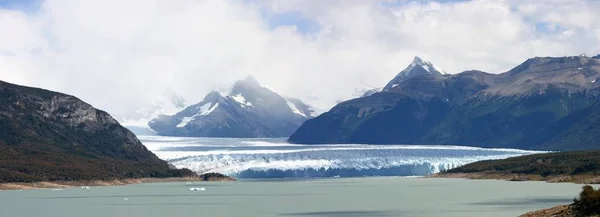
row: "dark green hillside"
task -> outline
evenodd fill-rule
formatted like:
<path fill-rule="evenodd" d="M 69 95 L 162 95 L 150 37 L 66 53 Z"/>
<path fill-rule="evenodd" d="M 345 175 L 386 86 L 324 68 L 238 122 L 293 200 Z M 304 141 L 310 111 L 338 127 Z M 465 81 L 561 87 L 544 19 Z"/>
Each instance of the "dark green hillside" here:
<path fill-rule="evenodd" d="M 562 152 L 532 155 L 516 157 L 500 160 L 491 160 L 481 161 L 469 164 L 444 172 L 445 173 L 481 173 L 504 174 L 522 174 L 546 176 L 557 175 L 596 175 L 600 174 L 600 151 L 578 151 L 574 152 Z"/>
<path fill-rule="evenodd" d="M 159 159 L 142 145 L 135 135 L 123 127 L 107 113 L 96 109 L 75 97 L 42 89 L 19 86 L 0 81 L 0 182 L 62 181 L 154 177 L 167 177 L 192 175 L 192 171 L 170 169 L 166 162 Z"/>
<path fill-rule="evenodd" d="M 581 56 L 568 56 L 564 57 L 541 57 L 531 58 L 507 72 L 499 74 L 490 74 L 478 71 L 468 71 L 456 74 L 443 74 L 429 71 L 432 64 L 418 58 L 392 80 L 382 91 L 340 103 L 327 112 L 306 122 L 289 138 L 289 142 L 304 144 L 342 143 L 446 145 L 460 145 L 491 148 L 511 148 L 535 150 L 565 151 L 584 150 L 600 150 L 600 59 Z"/>
<path fill-rule="evenodd" d="M 572 93 L 564 92 L 559 89 L 549 87 L 545 93 L 526 96 L 482 97 L 474 98 L 463 104 L 454 107 L 436 127 L 420 140 L 415 142 L 426 144 L 457 144 L 484 147 L 497 147 L 544 150 L 573 150 L 596 149 L 600 148 L 600 134 L 591 134 L 600 121 L 598 118 L 594 119 L 592 113 L 598 113 L 598 102 L 594 97 L 584 93 Z M 586 132 L 584 136 L 576 134 L 578 132 Z"/>

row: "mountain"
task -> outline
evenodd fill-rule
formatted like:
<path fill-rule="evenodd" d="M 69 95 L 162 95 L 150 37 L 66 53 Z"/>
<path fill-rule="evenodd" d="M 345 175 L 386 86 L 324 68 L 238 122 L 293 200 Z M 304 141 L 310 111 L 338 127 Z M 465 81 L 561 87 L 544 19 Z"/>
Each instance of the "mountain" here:
<path fill-rule="evenodd" d="M 420 57 L 416 56 L 413 61 L 410 65 L 395 76 L 383 89 L 385 91 L 389 90 L 393 88 L 403 82 L 417 76 L 422 75 L 441 75 L 446 74 L 446 72 L 435 66 L 431 63 L 427 61 L 422 60 Z"/>
<path fill-rule="evenodd" d="M 236 82 L 226 97 L 215 91 L 211 92 L 199 103 L 192 105 L 173 115 L 161 115 L 149 122 L 149 126 L 160 135 L 169 136 L 223 137 L 286 137 L 290 135 L 306 120 L 312 117 L 313 109 L 297 99 L 283 97 L 269 89 L 260 85 L 253 76 L 249 76 L 243 80 Z"/>
<path fill-rule="evenodd" d="M 20 86 L 0 81 L 0 150 L 0 182 L 60 181 L 81 180 L 105 180 L 125 178 L 161 177 L 191 175 L 192 171 L 171 169 L 169 165 L 155 156 L 142 145 L 135 135 L 121 125 L 107 113 L 97 109 L 73 96 L 41 89 Z"/>
<path fill-rule="evenodd" d="M 410 78 L 397 82 L 399 77 L 403 78 L 406 71 L 414 67 L 414 62 L 391 81 L 393 87 L 372 95 L 343 102 L 337 105 L 328 112 L 306 122 L 289 138 L 289 142 L 310 144 L 329 143 L 411 144 L 447 144 L 497 148 L 511 148 L 549 150 L 579 150 L 600 148 L 600 84 L 595 81 L 600 78 L 600 59 L 581 56 L 570 57 L 538 57 L 530 59 L 507 72 L 499 74 L 491 74 L 479 71 L 468 71 L 452 75 L 437 73 L 421 73 Z"/>

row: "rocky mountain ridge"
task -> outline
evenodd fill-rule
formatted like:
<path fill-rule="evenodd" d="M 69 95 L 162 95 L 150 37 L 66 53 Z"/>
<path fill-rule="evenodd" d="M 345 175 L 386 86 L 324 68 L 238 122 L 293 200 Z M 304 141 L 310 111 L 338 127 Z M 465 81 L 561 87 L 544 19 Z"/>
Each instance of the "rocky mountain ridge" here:
<path fill-rule="evenodd" d="M 437 73 L 417 73 L 411 78 L 401 81 L 390 88 L 374 94 L 340 103 L 328 112 L 306 122 L 288 140 L 295 143 L 360 143 L 383 144 L 447 144 L 486 147 L 552 150 L 567 150 L 599 148 L 600 131 L 593 125 L 598 123 L 600 84 L 596 83 L 600 76 L 600 59 L 573 55 L 572 57 L 538 57 L 530 59 L 509 71 L 501 74 L 492 74 L 479 71 L 468 71 L 452 75 Z M 401 72 L 390 83 L 403 76 Z"/>

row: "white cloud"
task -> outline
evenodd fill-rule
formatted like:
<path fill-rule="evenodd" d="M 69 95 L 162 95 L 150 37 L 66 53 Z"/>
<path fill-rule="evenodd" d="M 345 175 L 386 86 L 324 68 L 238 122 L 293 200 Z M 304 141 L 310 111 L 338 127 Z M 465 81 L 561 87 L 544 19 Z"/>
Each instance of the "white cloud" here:
<path fill-rule="evenodd" d="M 588 1 L 496 1 L 484 0 L 448 3 L 439 3 L 427 1 L 411 2 L 390 6 L 389 1 L 372 1 L 354 0 L 320 1 L 290 0 L 286 1 L 148 0 L 116 0 L 96 1 L 46 0 L 37 13 L 26 14 L 20 11 L 0 9 L 0 79 L 17 83 L 48 88 L 73 94 L 119 117 L 147 106 L 167 88 L 171 88 L 184 97 L 188 103 L 196 103 L 210 90 L 225 88 L 252 72 L 262 83 L 286 95 L 298 97 L 323 108 L 331 106 L 338 100 L 351 98 L 355 90 L 370 86 L 382 86 L 409 63 L 415 55 L 421 56 L 451 73 L 472 69 L 478 69 L 496 73 L 505 71 L 532 56 L 560 56 L 584 53 L 592 54 L 600 52 L 600 19 L 596 12 L 600 10 L 599 3 Z M 299 27 L 289 26 L 269 27 L 270 14 L 293 12 L 313 21 L 320 27 L 316 32 L 302 33 Z"/>

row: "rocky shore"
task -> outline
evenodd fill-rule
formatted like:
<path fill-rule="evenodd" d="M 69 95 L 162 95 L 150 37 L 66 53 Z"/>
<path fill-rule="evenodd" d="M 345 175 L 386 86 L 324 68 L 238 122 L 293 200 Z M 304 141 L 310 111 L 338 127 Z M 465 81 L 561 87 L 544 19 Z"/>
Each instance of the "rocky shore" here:
<path fill-rule="evenodd" d="M 43 189 L 70 188 L 74 187 L 93 186 L 109 186 L 126 185 L 148 183 L 175 182 L 209 181 L 237 181 L 233 178 L 219 173 L 209 173 L 198 176 L 181 177 L 163 178 L 147 178 L 133 179 L 111 180 L 80 181 L 57 181 L 35 182 L 27 183 L 23 182 L 7 183 L 0 183 L 0 190 L 20 190 Z"/>
<path fill-rule="evenodd" d="M 559 206 L 553 207 L 551 208 L 534 211 L 526 213 L 518 217 L 551 217 L 549 216 L 556 217 L 570 217 L 574 216 L 570 205 L 561 205 Z"/>
<path fill-rule="evenodd" d="M 503 174 L 484 172 L 478 172 L 474 173 L 439 173 L 428 176 L 430 178 L 454 178 L 477 179 L 491 179 L 495 180 L 518 181 L 544 181 L 550 183 L 565 183 L 588 184 L 600 184 L 600 176 L 590 175 L 564 175 L 548 176 L 544 176 L 533 174 Z"/>

